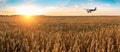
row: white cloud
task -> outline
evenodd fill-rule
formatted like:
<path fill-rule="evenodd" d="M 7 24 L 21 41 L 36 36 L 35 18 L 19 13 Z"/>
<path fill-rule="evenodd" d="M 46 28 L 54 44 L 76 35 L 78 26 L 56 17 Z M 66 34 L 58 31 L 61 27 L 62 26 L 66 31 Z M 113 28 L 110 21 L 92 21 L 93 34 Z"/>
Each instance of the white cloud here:
<path fill-rule="evenodd" d="M 0 2 L 3 1 L 7 1 L 5 0 L 0 0 Z"/>
<path fill-rule="evenodd" d="M 4 9 L 6 5 L 7 0 L 0 0 L 0 10 Z"/>
<path fill-rule="evenodd" d="M 32 3 L 36 0 L 22 0 L 24 4 L 31 3 Z"/>
<path fill-rule="evenodd" d="M 34 8 L 32 9 L 36 9 L 33 11 L 35 11 L 42 14 L 47 15 L 120 15 L 120 9 L 119 11 L 120 7 L 113 6 L 109 4 L 105 4 L 99 3 L 95 4 L 97 3 L 89 3 L 87 4 L 78 4 L 80 5 L 77 4 L 73 6 L 69 7 L 61 6 L 63 7 L 59 6 L 52 6 L 42 7 L 34 5 Z M 84 8 L 95 8 L 93 7 L 97 7 L 97 11 L 94 12 L 90 14 L 87 13 L 85 9 L 84 11 Z M 7 12 L 9 10 L 14 11 L 16 6 L 12 6 L 14 7 L 8 7 L 8 8 Z M 24 6 L 23 4 L 22 6 Z M 27 7 L 27 6 L 26 5 L 26 7 Z"/>
<path fill-rule="evenodd" d="M 54 7 L 50 8 L 48 7 L 45 9 L 49 11 L 47 11 L 48 13 L 46 14 L 51 15 L 120 15 L 120 9 L 119 11 L 120 7 L 111 6 L 110 4 L 82 4 L 80 5 L 75 5 L 71 7 Z M 94 12 L 90 14 L 87 13 L 85 9 L 84 11 L 84 8 L 95 8 L 93 7 L 97 7 L 97 11 Z"/>
<path fill-rule="evenodd" d="M 34 0 L 28 0 L 31 1 L 36 1 Z M 22 0 L 25 1 L 29 1 L 27 0 Z"/>
<path fill-rule="evenodd" d="M 2 5 L 6 5 L 5 4 L 7 0 L 0 0 L 0 6 Z"/>
<path fill-rule="evenodd" d="M 90 1 L 94 1 L 92 0 L 87 0 Z"/>

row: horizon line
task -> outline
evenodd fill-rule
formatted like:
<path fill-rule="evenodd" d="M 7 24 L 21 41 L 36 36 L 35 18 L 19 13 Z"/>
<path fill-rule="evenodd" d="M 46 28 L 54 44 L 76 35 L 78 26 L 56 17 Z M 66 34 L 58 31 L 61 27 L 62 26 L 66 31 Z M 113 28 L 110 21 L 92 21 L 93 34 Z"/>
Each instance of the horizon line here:
<path fill-rule="evenodd" d="M 77 16 L 75 17 L 80 16 L 120 16 L 120 15 L 31 15 L 34 16 Z M 24 15 L 0 15 L 1 16 L 26 16 Z"/>

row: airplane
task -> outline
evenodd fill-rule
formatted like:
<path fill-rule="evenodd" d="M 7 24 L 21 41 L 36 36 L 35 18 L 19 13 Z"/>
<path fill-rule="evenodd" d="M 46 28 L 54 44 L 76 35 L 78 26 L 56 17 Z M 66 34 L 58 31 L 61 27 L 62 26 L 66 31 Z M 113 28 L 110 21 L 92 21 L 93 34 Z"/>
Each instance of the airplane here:
<path fill-rule="evenodd" d="M 97 10 L 96 6 L 94 9 L 86 9 L 87 13 L 92 13 L 92 12 Z"/>

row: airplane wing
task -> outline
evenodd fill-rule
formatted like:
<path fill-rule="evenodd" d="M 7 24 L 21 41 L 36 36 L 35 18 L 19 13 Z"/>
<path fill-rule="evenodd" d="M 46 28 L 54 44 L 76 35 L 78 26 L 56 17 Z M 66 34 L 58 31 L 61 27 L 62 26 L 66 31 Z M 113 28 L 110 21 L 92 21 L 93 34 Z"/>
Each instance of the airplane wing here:
<path fill-rule="evenodd" d="M 92 13 L 92 10 L 91 12 L 88 8 L 87 11 L 86 9 L 87 13 Z"/>

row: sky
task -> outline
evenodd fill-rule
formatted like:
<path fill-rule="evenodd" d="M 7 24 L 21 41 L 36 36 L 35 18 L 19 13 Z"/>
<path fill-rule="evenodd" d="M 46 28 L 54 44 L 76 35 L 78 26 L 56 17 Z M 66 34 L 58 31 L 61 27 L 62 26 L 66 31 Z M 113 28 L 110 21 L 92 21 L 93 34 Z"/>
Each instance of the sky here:
<path fill-rule="evenodd" d="M 119 11 L 120 7 L 120 0 L 0 0 L 0 14 L 8 14 L 12 15 L 17 14 L 25 14 L 27 13 L 37 15 L 120 15 L 120 9 Z M 94 8 L 97 7 L 97 11 L 96 11 L 92 13 L 88 14 L 85 9 L 92 8 Z"/>

